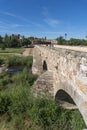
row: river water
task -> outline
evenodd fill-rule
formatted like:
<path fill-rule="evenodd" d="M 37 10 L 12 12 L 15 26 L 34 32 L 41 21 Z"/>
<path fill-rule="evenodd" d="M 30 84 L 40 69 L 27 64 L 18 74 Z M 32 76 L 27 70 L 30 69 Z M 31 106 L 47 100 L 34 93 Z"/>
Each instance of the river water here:
<path fill-rule="evenodd" d="M 7 73 L 14 75 L 17 74 L 21 74 L 23 70 L 25 67 L 26 66 L 17 66 L 13 67 L 9 67 L 7 70 Z M 26 69 L 30 72 L 28 73 L 31 73 L 31 68 L 26 67 L 28 68 Z"/>

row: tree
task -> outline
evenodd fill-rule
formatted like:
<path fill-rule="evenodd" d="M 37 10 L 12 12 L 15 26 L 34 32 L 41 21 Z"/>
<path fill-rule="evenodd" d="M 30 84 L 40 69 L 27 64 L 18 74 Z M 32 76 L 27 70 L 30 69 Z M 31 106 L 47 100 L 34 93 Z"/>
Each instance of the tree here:
<path fill-rule="evenodd" d="M 0 46 L 2 49 L 5 48 L 4 40 L 2 36 L 0 34 Z"/>
<path fill-rule="evenodd" d="M 58 43 L 58 44 L 63 45 L 64 45 L 65 41 L 65 39 L 61 36 L 56 39 Z"/>
<path fill-rule="evenodd" d="M 5 46 L 4 42 L 1 46 L 1 49 L 4 50 L 5 50 Z"/>
<path fill-rule="evenodd" d="M 19 43 L 17 39 L 12 39 L 11 42 L 11 47 L 15 47 L 13 48 L 18 47 L 18 45 Z"/>
<path fill-rule="evenodd" d="M 65 41 L 67 38 L 67 33 L 65 33 Z"/>
<path fill-rule="evenodd" d="M 1 43 L 3 39 L 1 35 L 0 36 L 0 43 Z"/>
<path fill-rule="evenodd" d="M 3 43 L 3 39 L 1 35 L 0 36 L 0 48 L 2 44 Z"/>
<path fill-rule="evenodd" d="M 30 39 L 26 38 L 25 37 L 22 41 L 22 46 L 26 45 L 27 46 L 31 44 L 31 43 Z"/>
<path fill-rule="evenodd" d="M 87 39 L 87 36 L 84 37 Z"/>
<path fill-rule="evenodd" d="M 45 41 L 47 39 L 45 35 Z"/>
<path fill-rule="evenodd" d="M 4 39 L 5 47 L 10 47 L 11 46 L 10 43 L 10 35 L 9 37 L 6 33 Z"/>

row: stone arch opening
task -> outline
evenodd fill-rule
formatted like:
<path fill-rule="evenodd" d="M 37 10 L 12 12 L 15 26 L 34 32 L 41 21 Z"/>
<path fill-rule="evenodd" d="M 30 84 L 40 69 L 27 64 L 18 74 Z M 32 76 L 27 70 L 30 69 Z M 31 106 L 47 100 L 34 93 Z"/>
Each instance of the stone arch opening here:
<path fill-rule="evenodd" d="M 68 93 L 61 89 L 61 90 L 58 91 L 55 96 L 55 101 L 60 104 L 63 108 L 70 109 L 78 109 L 75 103 L 72 98 Z"/>
<path fill-rule="evenodd" d="M 43 62 L 43 71 L 47 71 L 47 64 L 45 60 Z"/>

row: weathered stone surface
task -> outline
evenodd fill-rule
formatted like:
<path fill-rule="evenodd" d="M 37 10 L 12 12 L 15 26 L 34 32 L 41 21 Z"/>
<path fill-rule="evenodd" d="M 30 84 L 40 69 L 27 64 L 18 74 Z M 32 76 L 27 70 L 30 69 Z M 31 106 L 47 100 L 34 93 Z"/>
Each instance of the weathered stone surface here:
<path fill-rule="evenodd" d="M 40 75 L 41 74 L 42 74 L 37 81 L 37 82 L 34 87 L 34 89 L 36 89 L 37 94 L 43 93 L 42 94 L 51 92 L 50 93 L 52 97 L 53 96 L 55 99 L 55 96 L 59 90 L 63 90 L 69 94 L 70 95 L 77 106 L 83 117 L 86 124 L 87 126 L 87 52 L 83 52 L 79 51 L 70 50 L 63 48 L 53 48 L 40 46 L 36 46 L 34 49 L 34 55 L 33 53 L 34 59 L 33 57 L 34 62 L 33 63 L 32 72 Z M 47 72 L 44 73 L 43 69 L 43 65 L 44 61 L 46 62 L 47 66 Z M 51 74 L 52 83 L 49 77 Z"/>
<path fill-rule="evenodd" d="M 42 96 L 40 97 L 44 96 L 48 96 L 53 97 L 53 90 L 54 92 L 53 84 L 53 80 L 52 73 L 47 71 L 45 72 L 40 76 L 39 77 L 33 86 L 33 91 L 36 97 L 37 96 Z"/>

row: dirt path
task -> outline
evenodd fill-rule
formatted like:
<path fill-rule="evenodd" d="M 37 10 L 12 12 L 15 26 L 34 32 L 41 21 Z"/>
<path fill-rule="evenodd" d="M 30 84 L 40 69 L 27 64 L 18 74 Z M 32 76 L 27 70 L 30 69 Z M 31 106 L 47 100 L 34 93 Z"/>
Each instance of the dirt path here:
<path fill-rule="evenodd" d="M 32 56 L 33 54 L 33 48 L 25 48 L 25 50 L 22 55 L 25 56 L 30 56 L 28 55 Z"/>

